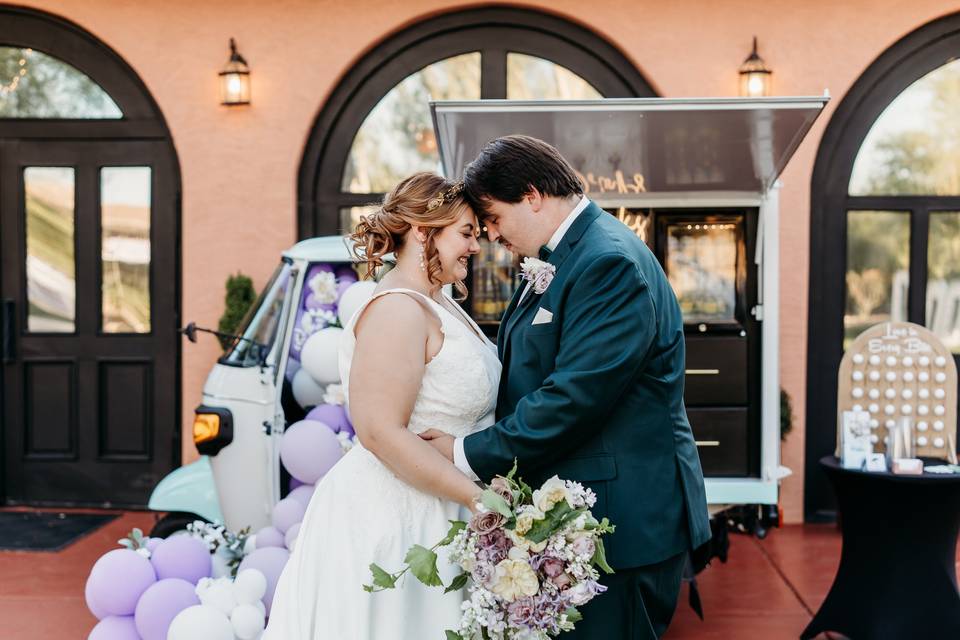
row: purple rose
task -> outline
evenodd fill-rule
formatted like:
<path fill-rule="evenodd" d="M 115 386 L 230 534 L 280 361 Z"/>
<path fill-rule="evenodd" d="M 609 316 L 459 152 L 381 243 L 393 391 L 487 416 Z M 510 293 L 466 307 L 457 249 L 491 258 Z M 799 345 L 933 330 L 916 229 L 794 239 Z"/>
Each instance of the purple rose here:
<path fill-rule="evenodd" d="M 533 598 L 527 597 L 516 600 L 508 605 L 507 611 L 509 624 L 514 627 L 523 627 L 528 625 L 534 618 L 536 611 L 536 604 Z"/>
<path fill-rule="evenodd" d="M 564 565 L 563 561 L 556 557 L 548 556 L 542 561 L 540 569 L 548 578 L 553 578 L 562 574 L 564 570 Z"/>
<path fill-rule="evenodd" d="M 579 606 L 584 604 L 590 600 L 595 596 L 606 591 L 607 587 L 591 580 L 587 580 L 579 583 L 574 586 L 567 591 L 566 595 L 570 603 L 574 606 Z"/>
<path fill-rule="evenodd" d="M 502 527 L 507 519 L 501 514 L 494 511 L 487 511 L 474 514 L 469 523 L 469 527 L 481 535 L 490 533 Z"/>
<path fill-rule="evenodd" d="M 513 503 L 513 495 L 508 482 L 504 477 L 497 476 L 490 483 L 489 488 L 498 495 L 505 499 L 509 505 Z"/>
<path fill-rule="evenodd" d="M 559 590 L 564 591 L 571 587 L 572 581 L 569 575 L 565 573 L 560 573 L 559 575 L 553 576 L 550 579 L 551 581 Z"/>
<path fill-rule="evenodd" d="M 596 550 L 596 545 L 592 537 L 588 536 L 582 536 L 575 539 L 570 547 L 576 555 L 592 558 Z"/>

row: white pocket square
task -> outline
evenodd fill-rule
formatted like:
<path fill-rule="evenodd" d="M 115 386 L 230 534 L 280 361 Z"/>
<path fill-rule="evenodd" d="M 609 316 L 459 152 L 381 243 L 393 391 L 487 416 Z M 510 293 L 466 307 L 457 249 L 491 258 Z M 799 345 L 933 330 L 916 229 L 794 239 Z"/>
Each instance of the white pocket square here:
<path fill-rule="evenodd" d="M 532 325 L 546 324 L 552 322 L 553 316 L 552 312 L 540 306 L 532 322 Z"/>

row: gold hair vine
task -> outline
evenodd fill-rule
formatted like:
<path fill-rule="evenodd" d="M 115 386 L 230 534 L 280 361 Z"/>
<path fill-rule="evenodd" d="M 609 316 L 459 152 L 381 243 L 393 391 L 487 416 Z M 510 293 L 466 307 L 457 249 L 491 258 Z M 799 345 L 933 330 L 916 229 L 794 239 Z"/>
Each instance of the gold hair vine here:
<path fill-rule="evenodd" d="M 427 209 L 428 212 L 432 211 L 443 205 L 445 203 L 452 201 L 462 193 L 464 185 L 463 181 L 458 181 L 446 190 L 442 191 L 436 196 L 428 202 Z"/>

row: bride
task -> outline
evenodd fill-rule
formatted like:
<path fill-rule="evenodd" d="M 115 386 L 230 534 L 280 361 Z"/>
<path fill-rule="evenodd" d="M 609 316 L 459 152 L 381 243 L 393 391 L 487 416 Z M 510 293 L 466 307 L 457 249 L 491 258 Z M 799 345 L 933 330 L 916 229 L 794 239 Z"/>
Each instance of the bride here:
<path fill-rule="evenodd" d="M 397 184 L 376 213 L 362 219 L 353 237 L 355 255 L 373 272 L 388 252 L 397 254 L 397 266 L 383 277 L 371 299 L 348 321 L 340 348 L 340 372 L 359 443 L 318 484 L 305 515 L 297 543 L 279 581 L 264 640 L 442 640 L 444 630 L 458 627 L 463 591 L 444 594 L 442 588 L 427 588 L 409 574 L 393 589 L 369 594 L 361 586 L 371 582 L 369 565 L 374 562 L 390 571 L 402 567 L 406 551 L 414 544 L 432 545 L 444 538 L 451 520 L 463 518 L 463 509 L 473 509 L 481 489 L 417 434 L 431 428 L 462 437 L 493 424 L 501 366 L 492 343 L 441 287 L 451 283 L 462 297 L 469 258 L 478 252 L 479 222 L 460 192 L 462 187 L 431 173 L 418 173 Z M 442 555 L 438 564 L 444 584 L 449 584 L 456 573 Z"/>

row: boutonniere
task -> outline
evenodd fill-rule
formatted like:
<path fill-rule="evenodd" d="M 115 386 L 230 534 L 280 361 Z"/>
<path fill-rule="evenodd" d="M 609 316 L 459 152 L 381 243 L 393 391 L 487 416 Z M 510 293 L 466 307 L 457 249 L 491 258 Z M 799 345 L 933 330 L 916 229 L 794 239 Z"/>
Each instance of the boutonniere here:
<path fill-rule="evenodd" d="M 521 264 L 521 278 L 530 283 L 535 294 L 540 295 L 546 291 L 555 276 L 556 270 L 556 266 L 549 263 L 533 257 L 525 257 Z"/>

